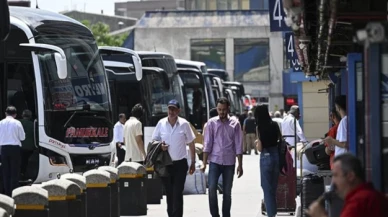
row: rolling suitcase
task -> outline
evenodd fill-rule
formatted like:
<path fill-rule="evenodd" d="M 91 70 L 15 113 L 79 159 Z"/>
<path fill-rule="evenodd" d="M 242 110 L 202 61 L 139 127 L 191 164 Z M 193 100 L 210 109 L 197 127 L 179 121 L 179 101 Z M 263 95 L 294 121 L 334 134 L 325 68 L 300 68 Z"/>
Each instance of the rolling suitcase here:
<path fill-rule="evenodd" d="M 301 198 L 302 210 L 304 210 L 308 209 L 312 202 L 313 202 L 318 198 L 325 192 L 324 185 L 324 178 L 316 175 L 308 175 L 303 177 L 302 181 Z M 308 215 L 304 212 L 302 212 L 302 217 L 307 217 Z"/>
<path fill-rule="evenodd" d="M 291 162 L 288 162 L 288 168 L 293 168 L 291 171 L 287 172 L 287 175 L 279 175 L 277 191 L 276 190 L 277 211 L 281 213 L 288 213 L 293 216 L 296 209 L 296 201 L 295 201 L 297 190 L 296 167 L 293 167 L 293 163 L 291 158 Z M 294 135 L 283 135 L 283 137 L 294 137 L 295 141 L 294 148 L 296 147 L 296 138 L 297 140 L 296 130 L 294 131 Z M 261 207 L 263 215 L 266 215 L 266 209 L 265 204 L 263 199 Z M 294 119 L 294 129 L 297 129 L 296 126 L 296 119 Z M 296 163 L 297 154 L 295 150 L 295 154 L 294 158 Z M 289 151 L 287 154 L 292 158 Z"/>

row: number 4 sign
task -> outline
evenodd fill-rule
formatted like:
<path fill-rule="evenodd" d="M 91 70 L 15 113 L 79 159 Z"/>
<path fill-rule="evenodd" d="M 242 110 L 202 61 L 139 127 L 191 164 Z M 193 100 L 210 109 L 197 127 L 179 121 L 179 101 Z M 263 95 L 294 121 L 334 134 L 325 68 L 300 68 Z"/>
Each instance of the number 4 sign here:
<path fill-rule="evenodd" d="M 288 60 L 292 60 L 296 58 L 298 58 L 296 53 L 294 41 L 294 34 L 292 33 L 286 33 L 285 36 L 285 41 L 286 51 L 286 56 Z"/>
<path fill-rule="evenodd" d="M 289 31 L 290 29 L 285 23 L 285 12 L 284 12 L 282 0 L 269 0 L 269 7 L 270 27 L 270 31 L 273 32 Z"/>

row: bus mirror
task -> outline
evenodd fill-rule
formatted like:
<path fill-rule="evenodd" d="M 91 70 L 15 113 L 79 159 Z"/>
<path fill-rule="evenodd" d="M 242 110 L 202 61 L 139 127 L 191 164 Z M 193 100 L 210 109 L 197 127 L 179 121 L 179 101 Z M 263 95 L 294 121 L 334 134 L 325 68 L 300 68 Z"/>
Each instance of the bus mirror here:
<path fill-rule="evenodd" d="M 140 61 L 141 60 L 136 57 L 136 56 L 132 56 L 133 61 L 135 70 L 136 79 L 139 81 L 142 79 L 143 69 L 142 71 L 142 66 Z"/>
<path fill-rule="evenodd" d="M 1 41 L 5 41 L 7 38 L 9 34 L 10 30 L 10 16 L 8 4 L 8 1 L 4 0 L 0 0 L 0 16 L 1 14 L 0 21 L 0 39 Z"/>
<path fill-rule="evenodd" d="M 66 58 L 63 58 L 59 53 L 55 52 L 54 54 L 57 70 L 58 77 L 61 79 L 66 79 L 67 77 L 67 63 Z"/>
<path fill-rule="evenodd" d="M 30 43 L 23 43 L 19 45 L 31 51 L 37 52 L 35 51 L 54 51 L 54 57 L 57 68 L 57 73 L 59 78 L 64 80 L 67 76 L 67 61 L 66 56 L 63 50 L 59 47 L 53 45 L 34 43 L 36 44 Z"/>

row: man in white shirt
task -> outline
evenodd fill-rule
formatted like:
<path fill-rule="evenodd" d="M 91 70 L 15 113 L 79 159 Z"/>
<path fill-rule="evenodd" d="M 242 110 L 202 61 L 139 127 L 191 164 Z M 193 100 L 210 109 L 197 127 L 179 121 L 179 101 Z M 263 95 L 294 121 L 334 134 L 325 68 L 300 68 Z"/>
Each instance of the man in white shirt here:
<path fill-rule="evenodd" d="M 295 146 L 295 140 L 298 141 L 297 138 L 294 137 L 295 133 L 295 123 L 296 125 L 296 134 L 299 138 L 301 142 L 307 142 L 307 141 L 301 128 L 299 122 L 300 114 L 299 107 L 295 105 L 290 108 L 289 114 L 283 119 L 283 120 L 281 124 L 281 130 L 282 134 L 285 138 L 285 140 L 288 144 L 290 148 Z M 294 153 L 295 149 L 291 150 L 292 159 L 293 157 L 294 166 L 295 168 L 295 155 Z"/>
<path fill-rule="evenodd" d="M 122 114 L 119 114 L 119 120 L 114 126 L 114 130 L 113 134 L 114 138 L 114 143 L 116 146 L 116 153 L 118 160 L 118 165 L 120 165 L 124 160 L 125 155 L 125 151 L 122 146 L 124 145 L 124 125 L 126 121 L 126 116 L 124 113 L 120 113 Z"/>
<path fill-rule="evenodd" d="M 296 121 L 296 133 L 299 138 L 301 142 L 307 142 L 307 141 L 301 128 L 299 122 L 300 114 L 299 107 L 295 105 L 293 106 L 292 106 L 289 113 L 283 120 L 281 124 L 282 135 L 285 136 L 286 141 L 290 146 L 294 146 L 295 144 L 295 139 L 297 139 L 293 137 L 295 134 L 295 125 L 294 121 Z"/>
<path fill-rule="evenodd" d="M 337 96 L 335 100 L 335 105 L 336 109 L 342 118 L 338 126 L 336 138 L 333 138 L 329 136 L 324 139 L 325 142 L 330 145 L 335 145 L 335 150 L 334 155 L 337 156 L 345 153 L 348 151 L 347 136 L 347 114 L 346 109 L 347 111 L 346 100 L 346 96 L 344 95 L 340 95 L 342 96 Z"/>
<path fill-rule="evenodd" d="M 146 154 L 142 137 L 143 135 L 142 128 L 142 124 L 139 120 L 143 115 L 143 108 L 140 104 L 136 104 L 131 111 L 131 117 L 127 121 L 124 126 L 124 135 L 126 151 L 125 157 L 125 161 L 137 162 L 143 165 Z"/>
<path fill-rule="evenodd" d="M 195 147 L 194 143 L 195 135 L 190 126 L 189 122 L 185 119 L 178 116 L 180 112 L 180 103 L 176 100 L 171 100 L 168 104 L 168 117 L 161 119 L 158 123 L 153 133 L 152 138 L 155 141 L 161 141 L 165 144 L 162 145 L 163 152 L 167 150 L 173 161 L 173 165 L 167 167 L 169 177 L 161 177 L 164 186 L 166 190 L 167 202 L 167 211 L 169 217 L 183 217 L 183 193 L 188 167 L 186 146 L 189 144 L 191 159 L 192 159 L 189 173 L 193 174 L 195 170 Z"/>
<path fill-rule="evenodd" d="M 1 155 L 2 171 L 4 191 L 5 195 L 12 197 L 12 191 L 19 186 L 19 179 L 21 164 L 21 143 L 25 138 L 25 133 L 21 122 L 15 119 L 17 112 L 16 108 L 13 106 L 9 106 L 6 110 L 6 118 L 0 121 L 0 137 Z"/>
<path fill-rule="evenodd" d="M 276 111 L 274 114 L 274 118 L 273 116 L 272 120 L 278 123 L 280 130 L 282 129 L 281 127 L 283 120 L 283 118 L 280 111 Z"/>

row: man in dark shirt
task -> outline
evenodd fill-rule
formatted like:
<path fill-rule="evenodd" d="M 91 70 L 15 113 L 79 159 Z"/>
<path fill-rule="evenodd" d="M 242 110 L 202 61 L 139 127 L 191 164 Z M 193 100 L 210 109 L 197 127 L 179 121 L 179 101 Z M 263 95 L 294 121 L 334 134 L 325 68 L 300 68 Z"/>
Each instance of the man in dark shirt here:
<path fill-rule="evenodd" d="M 256 139 L 256 124 L 252 111 L 249 111 L 248 113 L 248 117 L 244 120 L 243 125 L 243 131 L 245 139 L 244 149 L 244 153 L 249 155 L 251 154 L 251 150 L 254 149 L 255 150 L 255 154 L 258 155 L 257 149 L 255 147 L 254 142 Z"/>
<path fill-rule="evenodd" d="M 388 216 L 388 200 L 383 194 L 375 190 L 371 184 L 365 182 L 364 170 L 359 159 L 349 153 L 345 153 L 334 158 L 332 172 L 333 176 L 332 180 L 334 185 L 336 186 L 338 195 L 344 200 L 344 205 L 340 217 L 364 217 L 368 216 L 379 217 Z M 328 216 L 320 202 L 323 199 L 321 198 L 311 204 L 307 212 L 310 217 L 328 217 Z"/>
<path fill-rule="evenodd" d="M 29 159 L 33 153 L 34 149 L 35 149 L 34 138 L 34 124 L 32 120 L 31 121 L 32 113 L 30 110 L 24 110 L 22 114 L 23 119 L 20 120 L 21 123 L 25 132 L 25 140 L 20 143 L 22 143 L 21 152 L 21 177 L 23 180 L 27 180 L 26 173 Z"/>

